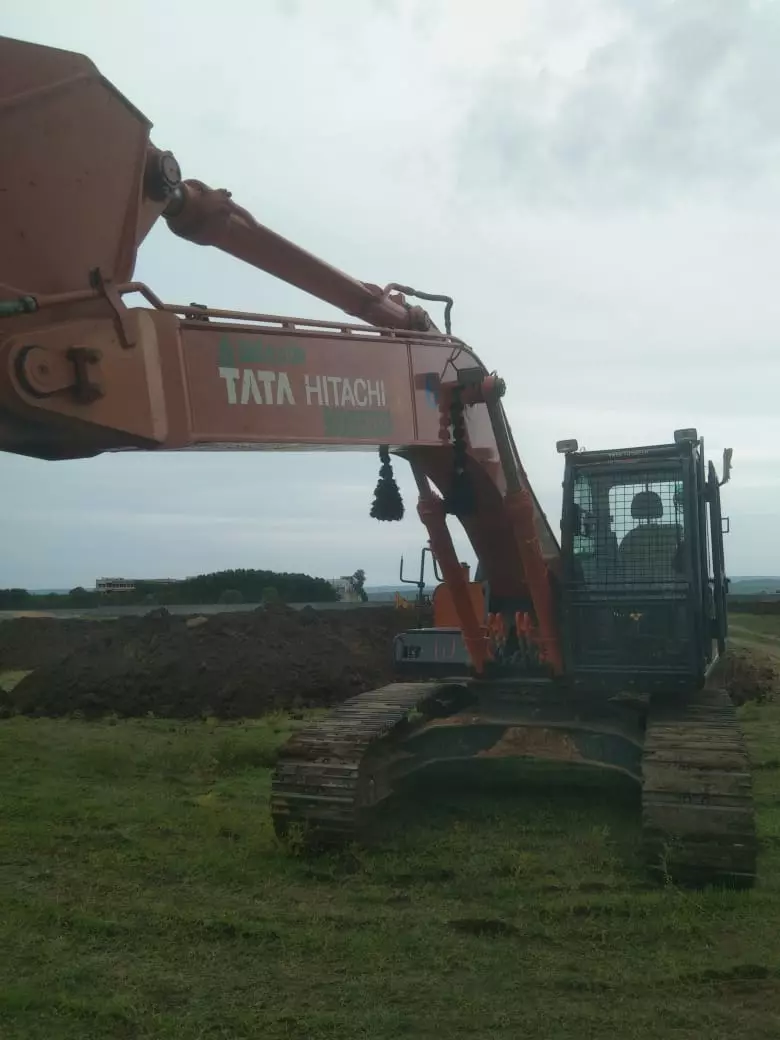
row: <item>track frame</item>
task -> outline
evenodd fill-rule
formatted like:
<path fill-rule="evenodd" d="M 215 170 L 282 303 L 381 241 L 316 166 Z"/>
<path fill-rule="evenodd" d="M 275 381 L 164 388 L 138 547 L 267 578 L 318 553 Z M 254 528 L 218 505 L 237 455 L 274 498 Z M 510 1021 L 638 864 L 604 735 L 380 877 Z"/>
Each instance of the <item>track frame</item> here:
<path fill-rule="evenodd" d="M 436 681 L 395 683 L 350 698 L 319 721 L 296 732 L 281 752 L 272 783 L 271 808 L 276 834 L 285 839 L 295 825 L 301 829 L 306 845 L 324 847 L 366 840 L 373 809 L 390 797 L 404 779 L 438 763 L 476 759 L 525 758 L 612 770 L 628 776 L 641 787 L 643 844 L 647 868 L 658 881 L 687 885 L 722 884 L 747 888 L 755 882 L 757 849 L 751 779 L 747 753 L 733 706 L 725 690 L 715 686 L 685 695 L 657 693 L 651 696 L 582 692 L 554 682 L 479 681 L 457 678 Z"/>

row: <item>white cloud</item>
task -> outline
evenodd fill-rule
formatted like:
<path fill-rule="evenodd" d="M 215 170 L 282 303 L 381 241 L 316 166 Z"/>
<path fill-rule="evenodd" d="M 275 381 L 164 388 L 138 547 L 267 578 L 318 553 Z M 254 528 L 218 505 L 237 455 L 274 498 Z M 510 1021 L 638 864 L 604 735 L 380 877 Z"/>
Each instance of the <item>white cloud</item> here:
<path fill-rule="evenodd" d="M 776 4 L 746 0 L 639 0 L 630 4 L 597 4 L 595 8 L 613 15 L 591 39 L 586 59 L 576 67 L 556 68 L 544 46 L 540 55 L 534 37 L 526 38 L 516 52 L 485 72 L 463 131 L 463 185 L 473 182 L 537 205 L 597 209 L 620 207 L 635 209 L 675 204 L 696 194 L 727 201 L 730 206 L 755 206 L 757 190 L 777 198 L 780 119 L 776 100 L 780 77 L 775 58 L 780 40 L 780 11 Z"/>
<path fill-rule="evenodd" d="M 155 122 L 154 141 L 175 152 L 186 174 L 229 189 L 259 220 L 358 277 L 381 284 L 395 280 L 455 296 L 454 330 L 509 382 L 505 403 L 519 448 L 551 522 L 558 527 L 561 465 L 554 441 L 571 434 L 590 447 L 666 439 L 675 427 L 697 425 L 711 453 L 734 446 L 734 479 L 723 495 L 733 526 L 727 549 L 732 573 L 780 572 L 774 531 L 780 518 L 778 413 L 780 300 L 774 288 L 780 251 L 778 14 L 776 5 L 738 0 L 623 4 L 606 0 L 345 3 L 221 4 L 217 30 L 207 5 L 136 3 L 131 12 L 85 0 L 62 6 L 41 0 L 4 16 L 4 33 L 85 52 Z M 400 553 L 415 559 L 425 535 L 415 513 L 415 487 L 403 462 L 395 465 L 408 510 L 402 525 L 375 524 L 367 515 L 378 467 L 371 454 L 120 456 L 56 465 L 1 458 L 8 543 L 36 545 L 35 553 L 7 554 L 0 584 L 87 584 L 99 573 L 191 573 L 235 564 L 340 573 L 364 566 L 371 582 L 395 580 Z M 325 318 L 338 312 L 219 253 L 181 242 L 160 225 L 142 248 L 137 274 L 167 300 Z"/>

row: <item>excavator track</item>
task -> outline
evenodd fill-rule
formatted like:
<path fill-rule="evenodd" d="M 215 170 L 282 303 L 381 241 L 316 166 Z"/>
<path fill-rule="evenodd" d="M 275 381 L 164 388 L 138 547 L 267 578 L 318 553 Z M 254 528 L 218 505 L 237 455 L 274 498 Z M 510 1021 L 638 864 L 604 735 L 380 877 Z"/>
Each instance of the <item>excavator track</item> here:
<path fill-rule="evenodd" d="M 652 700 L 648 716 L 643 759 L 643 833 L 647 862 L 650 869 L 673 883 L 697 885 L 716 884 L 744 888 L 753 886 L 756 876 L 757 842 L 749 758 L 733 704 L 725 689 L 705 688 L 683 698 Z"/>
<path fill-rule="evenodd" d="M 459 688 L 451 682 L 392 683 L 355 696 L 335 708 L 323 719 L 298 731 L 285 745 L 272 781 L 271 810 L 276 833 L 281 836 L 288 833 L 292 823 L 305 825 L 309 839 L 321 844 L 343 843 L 357 836 L 364 812 L 392 793 L 383 771 L 371 771 L 371 753 L 381 743 L 384 748 L 394 735 L 409 731 L 409 715 L 414 711 L 430 712 L 435 710 L 446 691 Z"/>
<path fill-rule="evenodd" d="M 724 884 L 734 887 L 752 887 L 756 876 L 757 844 L 749 760 L 733 704 L 724 689 L 707 688 L 687 695 L 652 698 L 647 714 L 642 759 L 642 792 L 643 840 L 646 864 L 659 880 L 687 885 Z M 319 845 L 340 845 L 360 837 L 369 810 L 392 793 L 392 766 L 405 755 L 401 742 L 414 728 L 413 711 L 421 720 L 456 711 L 466 687 L 454 681 L 395 683 L 352 697 L 320 720 L 297 731 L 284 748 L 272 780 L 271 809 L 276 834 L 288 835 L 292 823 L 303 825 L 309 842 Z"/>

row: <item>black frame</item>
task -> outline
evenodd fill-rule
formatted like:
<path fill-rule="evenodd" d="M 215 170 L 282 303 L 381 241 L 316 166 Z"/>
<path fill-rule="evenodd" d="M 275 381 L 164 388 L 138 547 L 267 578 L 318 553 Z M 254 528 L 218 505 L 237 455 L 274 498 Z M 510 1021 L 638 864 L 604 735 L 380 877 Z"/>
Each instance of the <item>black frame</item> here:
<path fill-rule="evenodd" d="M 712 462 L 705 477 L 703 441 L 683 440 L 674 443 L 612 450 L 567 453 L 563 485 L 562 540 L 564 567 L 562 598 L 565 669 L 577 682 L 656 687 L 660 685 L 700 686 L 717 655 L 713 651 L 713 638 L 717 639 L 717 654 L 724 651 L 727 631 L 726 588 L 719 486 Z M 654 587 L 587 584 L 576 577 L 574 551 L 575 521 L 574 482 L 580 473 L 630 479 L 639 484 L 643 473 L 665 471 L 682 483 L 685 531 L 682 579 Z M 622 659 L 618 645 L 610 657 L 609 639 L 594 646 L 583 645 L 587 624 L 596 623 L 599 610 L 616 631 L 620 618 L 628 612 L 654 612 L 659 619 L 666 610 L 666 623 L 675 618 L 675 631 L 680 627 L 678 649 L 658 664 L 639 656 L 629 661 Z M 709 563 L 709 549 L 712 553 L 712 574 Z"/>

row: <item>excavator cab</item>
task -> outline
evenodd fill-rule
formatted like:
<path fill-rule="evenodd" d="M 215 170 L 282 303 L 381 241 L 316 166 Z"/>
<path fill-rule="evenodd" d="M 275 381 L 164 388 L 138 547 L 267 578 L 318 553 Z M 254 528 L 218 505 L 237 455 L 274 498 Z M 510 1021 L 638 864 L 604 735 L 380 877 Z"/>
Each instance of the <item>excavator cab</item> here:
<path fill-rule="evenodd" d="M 658 685 L 700 686 L 725 644 L 727 628 L 723 536 L 719 488 L 729 477 L 731 451 L 724 453 L 724 479 L 719 482 L 712 462 L 705 470 L 703 443 L 694 429 L 676 431 L 672 444 L 614 450 L 578 451 L 574 440 L 558 445 L 566 457 L 561 531 L 564 568 L 562 597 L 565 668 L 573 681 L 590 687 L 615 685 L 652 688 Z"/>

